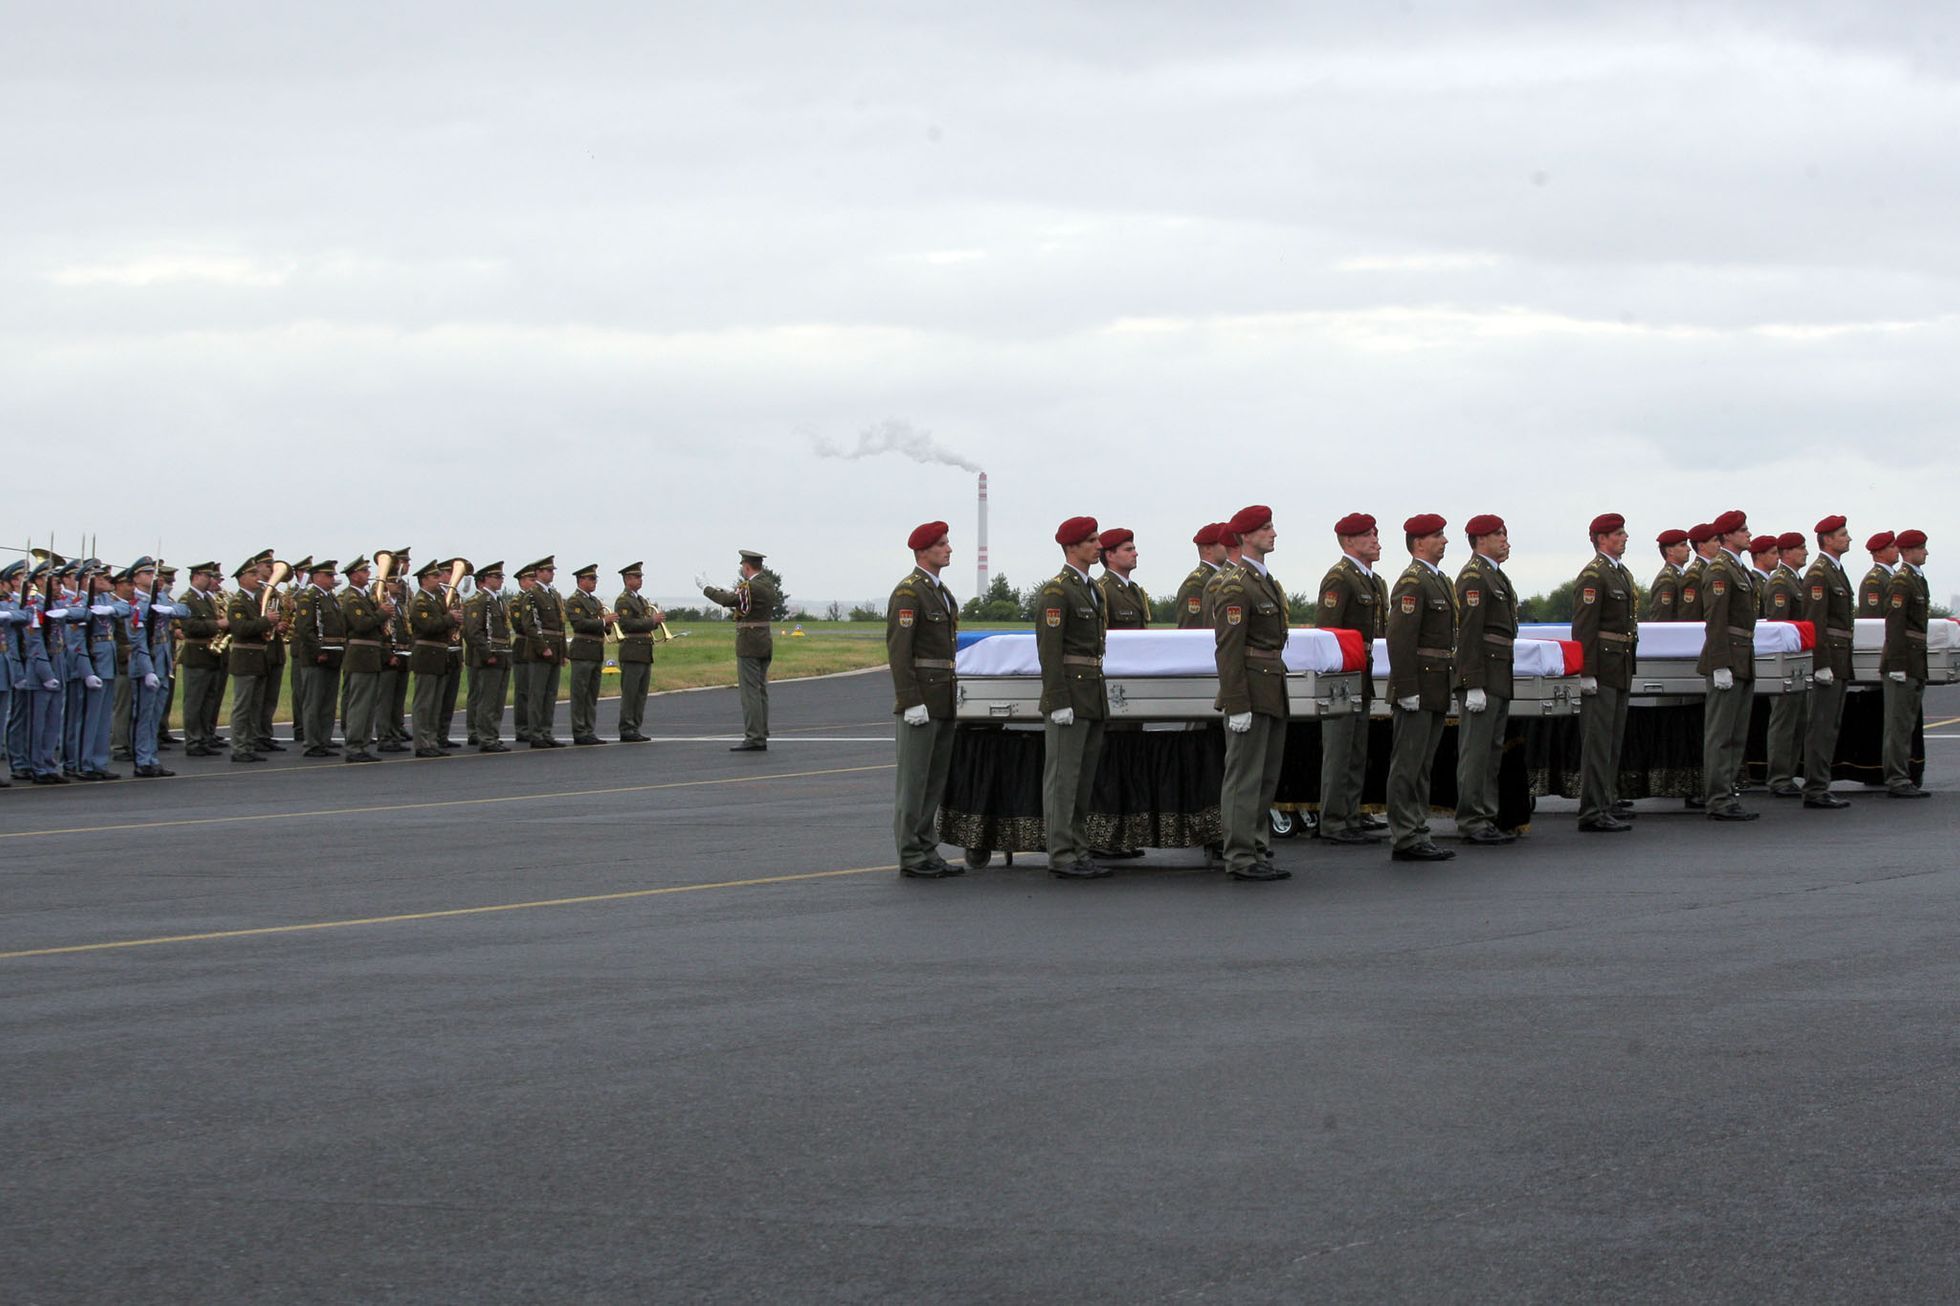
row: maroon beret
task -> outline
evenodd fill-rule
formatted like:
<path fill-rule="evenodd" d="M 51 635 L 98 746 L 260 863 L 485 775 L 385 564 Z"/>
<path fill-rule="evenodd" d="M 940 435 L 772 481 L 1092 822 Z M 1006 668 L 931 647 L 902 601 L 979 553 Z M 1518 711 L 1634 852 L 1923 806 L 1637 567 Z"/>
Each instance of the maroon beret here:
<path fill-rule="evenodd" d="M 1882 531 L 1869 538 L 1865 546 L 1869 552 L 1876 553 L 1892 547 L 1896 541 L 1892 532 Z"/>
<path fill-rule="evenodd" d="M 1783 550 L 1807 547 L 1807 541 L 1802 532 L 1786 532 L 1777 537 L 1776 546 Z"/>
<path fill-rule="evenodd" d="M 1502 518 L 1494 514 L 1480 514 L 1471 518 L 1464 527 L 1466 536 L 1474 538 L 1506 531 L 1506 527 Z"/>
<path fill-rule="evenodd" d="M 1098 523 L 1094 517 L 1073 517 L 1064 521 L 1056 530 L 1055 537 L 1057 543 L 1066 547 L 1094 538 L 1098 535 Z"/>
<path fill-rule="evenodd" d="M 1104 551 L 1115 548 L 1134 539 L 1134 532 L 1126 528 L 1112 528 L 1102 532 L 1099 537 L 1099 544 Z"/>
<path fill-rule="evenodd" d="M 1690 543 L 1699 544 L 1714 538 L 1717 533 L 1713 525 L 1702 523 L 1688 529 L 1685 536 Z"/>
<path fill-rule="evenodd" d="M 1670 528 L 1659 533 L 1656 538 L 1656 544 L 1663 548 L 1687 542 L 1691 539 L 1690 532 L 1677 528 Z"/>
<path fill-rule="evenodd" d="M 1201 527 L 1192 538 L 1193 543 L 1200 546 L 1209 546 L 1219 544 L 1222 524 L 1214 522 Z"/>
<path fill-rule="evenodd" d="M 1723 536 L 1745 528 L 1747 524 L 1746 514 L 1741 510 L 1729 510 L 1714 519 L 1711 525 L 1711 538 Z"/>
<path fill-rule="evenodd" d="M 1419 537 L 1441 532 L 1446 527 L 1446 520 L 1441 516 L 1430 512 L 1413 516 L 1405 521 L 1403 528 L 1405 535 Z"/>
<path fill-rule="evenodd" d="M 1898 533 L 1895 543 L 1902 549 L 1914 549 L 1924 547 L 1927 543 L 1927 537 L 1924 531 L 1916 529 L 1909 529 Z"/>
<path fill-rule="evenodd" d="M 1335 523 L 1333 532 L 1338 536 L 1351 536 L 1364 535 L 1378 526 L 1374 515 L 1358 512 L 1351 512 Z"/>
<path fill-rule="evenodd" d="M 1220 529 L 1217 541 L 1229 549 L 1235 549 L 1241 547 L 1241 539 L 1238 533 L 1232 531 L 1227 523 L 1220 523 Z"/>
<path fill-rule="evenodd" d="M 1838 530 L 1845 528 L 1848 523 L 1846 517 L 1842 515 L 1833 515 L 1820 520 L 1815 527 L 1815 533 L 1820 536 L 1831 534 Z"/>
<path fill-rule="evenodd" d="M 1625 520 L 1623 515 L 1615 513 L 1604 513 L 1594 518 L 1590 524 L 1589 529 L 1590 534 L 1595 535 L 1612 533 L 1625 527 Z"/>
<path fill-rule="evenodd" d="M 1778 537 L 1765 534 L 1753 537 L 1748 546 L 1748 552 L 1755 554 L 1779 550 Z"/>
<path fill-rule="evenodd" d="M 1229 530 L 1240 537 L 1271 524 L 1273 516 L 1271 508 L 1264 505 L 1249 505 L 1236 512 L 1229 522 Z"/>
<path fill-rule="evenodd" d="M 949 524 L 940 520 L 919 525 L 909 535 L 907 543 L 909 548 L 916 552 L 932 547 L 949 534 Z"/>

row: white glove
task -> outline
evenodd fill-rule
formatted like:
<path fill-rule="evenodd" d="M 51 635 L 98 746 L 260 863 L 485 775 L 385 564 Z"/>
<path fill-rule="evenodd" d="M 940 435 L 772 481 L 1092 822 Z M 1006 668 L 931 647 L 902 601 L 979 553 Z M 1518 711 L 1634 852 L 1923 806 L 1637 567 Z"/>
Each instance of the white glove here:
<path fill-rule="evenodd" d="M 1072 707 L 1066 707 L 1050 712 L 1049 721 L 1054 724 L 1064 727 L 1072 726 L 1075 718 Z"/>
<path fill-rule="evenodd" d="M 1252 715 L 1249 711 L 1227 715 L 1225 722 L 1226 726 L 1231 732 L 1241 734 L 1249 732 L 1252 720 Z"/>
<path fill-rule="evenodd" d="M 118 610 L 114 605 L 102 604 L 90 606 L 89 613 L 98 616 L 110 616 L 117 615 Z"/>
<path fill-rule="evenodd" d="M 49 691 L 53 691 L 61 688 L 61 681 L 52 678 L 43 682 L 42 689 Z"/>
<path fill-rule="evenodd" d="M 921 704 L 907 708 L 903 714 L 903 718 L 906 724 L 912 726 L 923 726 L 929 723 L 929 714 L 925 705 Z"/>
<path fill-rule="evenodd" d="M 85 677 L 85 684 L 88 689 L 95 690 L 100 690 L 103 686 L 103 682 L 97 675 L 91 674 Z"/>
<path fill-rule="evenodd" d="M 143 686 L 148 689 L 156 689 L 160 683 L 159 677 L 154 673 L 147 673 L 143 679 Z"/>
<path fill-rule="evenodd" d="M 1713 672 L 1712 682 L 1715 689 L 1723 691 L 1733 690 L 1734 685 L 1734 679 L 1732 671 L 1727 668 L 1718 668 Z"/>
<path fill-rule="evenodd" d="M 66 619 L 72 614 L 70 609 L 63 607 L 61 608 L 50 608 L 44 614 L 44 618 L 52 620 L 61 620 Z"/>
<path fill-rule="evenodd" d="M 1906 683 L 1907 677 L 1905 672 L 1896 670 L 1887 673 L 1887 678 L 1894 683 Z"/>
<path fill-rule="evenodd" d="M 1583 674 L 1580 678 L 1580 687 L 1582 695 L 1590 696 L 1597 694 L 1598 684 L 1596 677 Z"/>
<path fill-rule="evenodd" d="M 1814 670 L 1814 679 L 1816 683 L 1828 685 L 1834 683 L 1834 673 L 1828 666 Z"/>
<path fill-rule="evenodd" d="M 1464 700 L 1464 709 L 1473 714 L 1481 713 L 1487 709 L 1487 694 L 1482 688 L 1473 688 L 1467 691 Z"/>
<path fill-rule="evenodd" d="M 1397 700 L 1397 705 L 1401 710 L 1412 712 L 1419 710 L 1420 706 L 1420 695 L 1412 695 Z"/>

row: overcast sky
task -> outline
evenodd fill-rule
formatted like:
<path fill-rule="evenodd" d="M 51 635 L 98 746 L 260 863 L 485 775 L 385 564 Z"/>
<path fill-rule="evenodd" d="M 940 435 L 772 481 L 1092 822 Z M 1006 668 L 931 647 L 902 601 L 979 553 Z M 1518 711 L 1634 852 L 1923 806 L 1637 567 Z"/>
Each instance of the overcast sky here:
<path fill-rule="evenodd" d="M 1960 588 L 1952 457 L 1959 428 L 1960 9 L 1932 4 L 1237 3 L 979 4 L 34 4 L 5 0 L 0 60 L 0 424 L 14 471 L 0 541 L 99 533 L 104 556 L 330 555 L 410 544 L 420 556 L 647 563 L 652 593 L 683 594 L 696 573 L 729 574 L 738 547 L 768 551 L 795 597 L 883 600 L 919 520 L 953 523 L 955 592 L 973 590 L 975 475 L 891 453 L 848 460 L 865 430 L 912 430 L 991 476 L 994 567 L 1022 585 L 1056 569 L 1055 523 L 1078 512 L 1137 530 L 1145 587 L 1168 593 L 1191 564 L 1191 531 L 1252 501 L 1274 506 L 1281 580 L 1310 591 L 1335 553 L 1330 523 L 1357 508 L 1393 526 L 1420 510 L 1460 523 L 1479 511 L 1505 516 L 1527 593 L 1572 576 L 1596 511 L 1627 514 L 1637 572 L 1653 571 L 1653 533 L 1741 506 L 1760 530 L 1795 530 L 1842 511 L 1855 529 L 1926 528 L 1935 598 Z"/>

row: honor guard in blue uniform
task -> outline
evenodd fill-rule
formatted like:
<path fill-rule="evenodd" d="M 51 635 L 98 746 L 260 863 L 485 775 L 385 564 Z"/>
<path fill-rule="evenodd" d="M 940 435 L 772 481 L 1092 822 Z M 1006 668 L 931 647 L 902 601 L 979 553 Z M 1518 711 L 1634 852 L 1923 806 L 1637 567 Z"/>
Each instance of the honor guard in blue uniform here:
<path fill-rule="evenodd" d="M 61 624 L 54 614 L 62 609 L 52 597 L 54 564 L 43 561 L 29 575 L 27 646 L 29 692 L 26 708 L 25 735 L 25 768 L 35 784 L 67 784 L 59 772 L 58 756 L 64 688 L 61 676 L 65 658 Z"/>
<path fill-rule="evenodd" d="M 110 569 L 97 563 L 84 586 L 88 607 L 86 620 L 78 631 L 83 648 L 81 677 L 84 691 L 77 763 L 80 779 L 95 781 L 120 779 L 120 774 L 109 770 L 114 690 L 117 668 L 117 633 L 119 622 L 127 619 L 128 605 L 115 596 Z"/>
<path fill-rule="evenodd" d="M 130 567 L 135 596 L 130 624 L 131 650 L 130 676 L 133 682 L 135 713 L 131 741 L 136 777 L 159 778 L 175 774 L 157 764 L 157 743 L 170 665 L 167 649 L 170 636 L 169 620 L 176 608 L 158 585 L 155 560 L 143 556 Z"/>
<path fill-rule="evenodd" d="M 86 689 L 84 685 L 87 612 L 82 589 L 86 582 L 83 562 L 69 562 L 56 570 L 58 615 L 53 618 L 61 627 L 62 661 L 59 676 L 63 683 L 60 752 L 60 772 L 69 779 L 79 779 L 82 730 Z"/>
<path fill-rule="evenodd" d="M 17 600 L 17 588 L 26 571 L 25 560 L 17 560 L 0 569 L 0 746 L 9 750 L 10 727 L 15 717 L 13 700 L 17 688 L 25 684 L 25 671 L 21 660 L 22 632 L 26 617 Z M 19 768 L 10 764 L 8 772 L 18 778 Z M 0 778 L 0 788 L 9 784 L 5 778 Z"/>

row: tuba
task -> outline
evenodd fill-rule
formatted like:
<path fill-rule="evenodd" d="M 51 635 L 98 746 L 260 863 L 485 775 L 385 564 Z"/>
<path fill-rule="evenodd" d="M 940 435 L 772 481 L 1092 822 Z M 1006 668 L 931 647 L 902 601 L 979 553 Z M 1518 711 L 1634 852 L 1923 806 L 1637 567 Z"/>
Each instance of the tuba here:
<path fill-rule="evenodd" d="M 444 602 L 447 607 L 457 607 L 460 586 L 463 580 L 473 577 L 474 567 L 467 559 L 459 557 L 448 561 L 449 579 L 445 587 Z"/>
<path fill-rule="evenodd" d="M 281 609 L 282 597 L 278 592 L 278 587 L 292 575 L 292 564 L 279 560 L 272 562 L 272 575 L 260 589 L 260 611 L 262 616 L 278 621 Z"/>
<path fill-rule="evenodd" d="M 369 595 L 378 606 L 385 601 L 386 589 L 388 583 L 397 569 L 397 554 L 388 550 L 376 550 L 373 560 L 374 578 L 369 588 Z"/>

